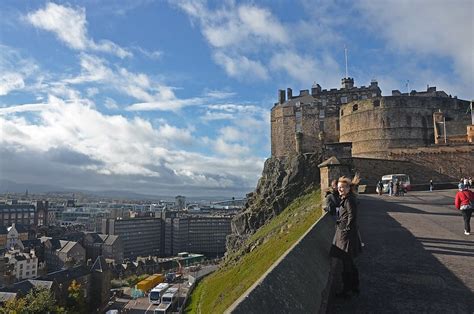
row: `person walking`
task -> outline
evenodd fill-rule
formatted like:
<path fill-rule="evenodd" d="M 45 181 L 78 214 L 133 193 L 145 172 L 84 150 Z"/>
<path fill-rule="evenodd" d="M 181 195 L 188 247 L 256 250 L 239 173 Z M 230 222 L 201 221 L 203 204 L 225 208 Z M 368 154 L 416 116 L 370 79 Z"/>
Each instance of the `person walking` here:
<path fill-rule="evenodd" d="M 331 185 L 328 189 L 325 196 L 325 203 L 324 210 L 334 217 L 337 218 L 340 204 L 340 198 L 339 193 L 337 189 L 337 180 L 332 180 Z"/>
<path fill-rule="evenodd" d="M 433 180 L 431 179 L 429 184 L 430 192 L 432 192 L 434 187 Z"/>
<path fill-rule="evenodd" d="M 378 195 L 379 193 L 380 197 L 383 193 L 383 184 L 381 180 L 379 180 L 377 184 Z"/>
<path fill-rule="evenodd" d="M 394 191 L 394 184 L 392 180 L 388 183 L 389 185 L 389 196 L 392 196 Z"/>
<path fill-rule="evenodd" d="M 459 189 L 455 196 L 455 207 L 460 210 L 463 217 L 464 223 L 464 235 L 470 235 L 470 221 L 472 213 L 474 209 L 474 193 L 467 188 L 463 183 L 459 183 L 458 188 Z"/>
<path fill-rule="evenodd" d="M 351 293 L 359 295 L 359 273 L 353 259 L 358 256 L 362 250 L 362 244 L 360 238 L 357 221 L 358 215 L 356 192 L 356 187 L 360 180 L 358 174 L 351 180 L 344 176 L 339 178 L 337 187 L 341 200 L 339 217 L 336 223 L 336 230 L 332 246 L 331 247 L 330 255 L 334 257 L 342 260 L 343 270 L 342 274 L 343 288 L 341 292 L 336 293 L 336 297 L 350 298 Z"/>

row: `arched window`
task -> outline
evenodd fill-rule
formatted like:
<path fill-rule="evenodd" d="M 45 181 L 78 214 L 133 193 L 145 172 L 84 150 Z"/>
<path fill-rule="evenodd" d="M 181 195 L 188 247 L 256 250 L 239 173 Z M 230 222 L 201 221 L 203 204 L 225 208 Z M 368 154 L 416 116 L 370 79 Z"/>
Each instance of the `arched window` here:
<path fill-rule="evenodd" d="M 352 111 L 357 111 L 358 109 L 358 104 L 354 104 L 352 108 L 354 110 Z"/>

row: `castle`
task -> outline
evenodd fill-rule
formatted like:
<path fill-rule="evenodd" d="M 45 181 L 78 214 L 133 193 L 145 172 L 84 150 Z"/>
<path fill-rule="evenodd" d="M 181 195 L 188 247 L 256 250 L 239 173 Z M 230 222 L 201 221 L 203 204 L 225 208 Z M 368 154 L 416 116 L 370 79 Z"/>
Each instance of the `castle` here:
<path fill-rule="evenodd" d="M 343 78 L 341 89 L 322 90 L 320 84 L 314 84 L 310 90 L 301 90 L 298 96 L 294 96 L 290 88 L 278 91 L 278 101 L 271 110 L 271 149 L 272 157 L 283 158 L 294 154 L 317 153 L 324 159 L 334 156 L 338 158 L 354 158 L 379 160 L 404 161 L 430 168 L 430 177 L 440 173 L 439 180 L 454 180 L 464 175 L 474 175 L 474 122 L 471 117 L 470 103 L 428 86 L 426 91 L 418 92 L 414 90 L 409 93 L 403 93 L 394 89 L 391 96 L 383 96 L 376 80 L 368 86 L 355 87 L 353 78 Z M 419 180 L 426 180 L 424 176 L 418 175 Z M 353 162 L 350 167 L 354 168 Z"/>

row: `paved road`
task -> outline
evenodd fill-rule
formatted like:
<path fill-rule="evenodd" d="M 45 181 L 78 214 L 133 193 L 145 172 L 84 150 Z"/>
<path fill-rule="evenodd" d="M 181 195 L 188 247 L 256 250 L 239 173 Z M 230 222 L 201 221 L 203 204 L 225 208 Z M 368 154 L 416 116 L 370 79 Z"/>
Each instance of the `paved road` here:
<path fill-rule="evenodd" d="M 474 235 L 464 236 L 462 215 L 452 206 L 455 189 L 431 192 L 412 192 L 403 197 L 396 197 L 369 195 L 360 195 L 360 214 L 359 221 L 362 239 L 365 244 L 364 251 L 357 261 L 361 276 L 361 295 L 347 300 L 331 298 L 328 308 L 328 313 L 474 313 Z M 474 230 L 474 220 L 470 224 Z"/>

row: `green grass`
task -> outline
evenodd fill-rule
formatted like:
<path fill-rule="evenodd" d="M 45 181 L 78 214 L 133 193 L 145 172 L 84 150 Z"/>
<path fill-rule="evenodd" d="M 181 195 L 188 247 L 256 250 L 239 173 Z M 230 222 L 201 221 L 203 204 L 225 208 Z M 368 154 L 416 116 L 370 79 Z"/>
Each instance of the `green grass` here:
<path fill-rule="evenodd" d="M 258 243 L 256 248 L 241 257 L 242 252 L 237 252 L 230 255 L 220 269 L 202 280 L 194 290 L 185 311 L 191 313 L 222 313 L 268 270 L 271 265 L 292 245 L 297 241 L 322 214 L 320 206 L 320 190 L 315 190 L 293 201 L 284 211 L 261 228 L 247 240 L 247 248 Z"/>

